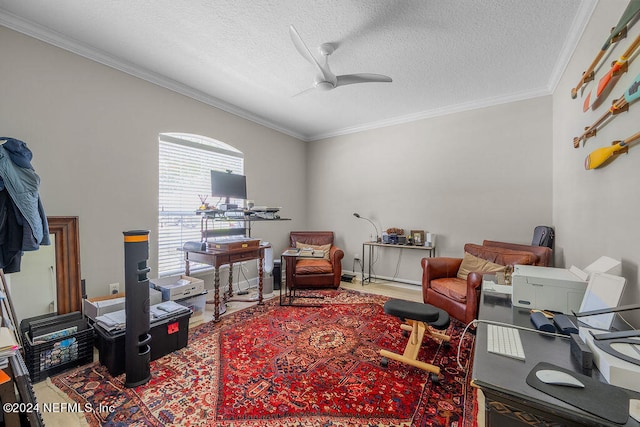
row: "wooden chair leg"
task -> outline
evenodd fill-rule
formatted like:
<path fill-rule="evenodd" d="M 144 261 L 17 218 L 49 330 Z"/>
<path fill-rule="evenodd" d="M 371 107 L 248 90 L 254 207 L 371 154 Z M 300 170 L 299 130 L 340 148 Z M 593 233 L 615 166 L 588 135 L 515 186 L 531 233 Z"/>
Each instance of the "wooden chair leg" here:
<path fill-rule="evenodd" d="M 431 337 L 442 341 L 447 343 L 451 341 L 451 337 L 443 333 L 433 329 L 434 328 L 429 328 Z"/>
<path fill-rule="evenodd" d="M 412 332 L 402 355 L 383 349 L 380 350 L 380 355 L 386 358 L 398 361 L 438 375 L 440 374 L 440 367 L 417 360 L 418 356 L 425 334 L 445 342 L 450 342 L 450 337 L 442 333 L 434 331 L 424 322 L 409 319 L 405 319 L 406 323 L 401 325 L 401 329 Z"/>
<path fill-rule="evenodd" d="M 432 337 L 440 340 L 445 342 L 449 342 L 451 338 L 451 337 L 435 329 L 430 326 L 428 326 L 427 333 Z M 409 322 L 415 322 L 413 321 L 407 321 L 407 323 L 405 323 L 401 324 L 401 329 L 406 330 L 404 331 L 412 332 L 413 328 Z"/>

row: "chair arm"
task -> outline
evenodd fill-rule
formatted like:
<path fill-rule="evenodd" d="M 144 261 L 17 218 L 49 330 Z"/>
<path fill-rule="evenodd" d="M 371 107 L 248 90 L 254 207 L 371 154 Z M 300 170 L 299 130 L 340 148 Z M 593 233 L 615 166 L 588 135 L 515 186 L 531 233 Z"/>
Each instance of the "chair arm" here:
<path fill-rule="evenodd" d="M 496 274 L 494 273 L 485 273 L 478 271 L 473 271 L 467 275 L 467 293 L 472 290 L 480 290 L 482 286 L 482 279 L 485 274 Z"/>
<path fill-rule="evenodd" d="M 344 257 L 344 253 L 343 250 L 335 246 L 331 246 L 329 254 L 329 258 L 333 266 L 334 266 L 341 263 L 342 258 Z"/>
<path fill-rule="evenodd" d="M 477 318 L 477 314 L 480 300 L 481 288 L 482 283 L 484 274 L 496 274 L 494 273 L 470 272 L 467 277 L 467 294 L 466 292 L 467 305 L 466 309 L 467 315 L 467 322 L 471 321 L 472 319 Z"/>
<path fill-rule="evenodd" d="M 496 274 L 491 272 L 487 273 L 481 272 L 470 272 L 467 277 L 468 289 L 474 289 L 472 290 L 480 289 L 480 288 L 482 284 L 484 274 Z"/>
<path fill-rule="evenodd" d="M 437 257 L 433 258 L 422 258 L 421 263 L 423 270 L 422 285 L 429 287 L 430 285 L 430 281 L 435 279 L 451 277 L 455 277 L 456 276 L 462 262 L 462 258 Z"/>
<path fill-rule="evenodd" d="M 338 287 L 340 283 L 342 275 L 342 268 L 341 261 L 344 256 L 343 250 L 337 247 L 332 245 L 330 249 L 329 255 L 330 261 L 332 265 L 333 275 L 334 275 L 333 280 L 334 286 Z"/>

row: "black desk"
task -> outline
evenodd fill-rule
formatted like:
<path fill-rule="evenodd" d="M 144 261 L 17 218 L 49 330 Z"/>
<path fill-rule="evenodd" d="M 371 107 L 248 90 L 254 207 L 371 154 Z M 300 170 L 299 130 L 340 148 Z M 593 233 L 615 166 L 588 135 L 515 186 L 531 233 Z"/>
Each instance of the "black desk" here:
<path fill-rule="evenodd" d="M 599 418 L 544 393 L 526 384 L 526 376 L 538 363 L 544 361 L 580 373 L 581 369 L 571 356 L 569 340 L 555 337 L 543 336 L 533 329 L 527 331 L 521 330 L 520 335 L 525 353 L 526 362 L 487 352 L 487 324 L 481 323 L 477 327 L 473 371 L 473 382 L 484 394 L 487 426 L 559 425 L 566 426 L 620 426 Z M 491 320 L 531 328 L 528 310 L 511 306 L 510 295 L 482 292 L 478 320 Z M 606 382 L 594 366 L 592 377 Z M 630 418 L 625 426 L 640 426 L 638 422 Z"/>

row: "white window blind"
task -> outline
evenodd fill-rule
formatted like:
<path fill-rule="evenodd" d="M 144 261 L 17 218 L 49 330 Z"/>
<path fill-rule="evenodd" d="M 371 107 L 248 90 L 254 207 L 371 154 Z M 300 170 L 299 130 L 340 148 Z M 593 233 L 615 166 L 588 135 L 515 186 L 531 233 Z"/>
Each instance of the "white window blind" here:
<path fill-rule="evenodd" d="M 208 196 L 207 203 L 215 206 L 220 201 L 211 199 L 211 170 L 230 171 L 237 174 L 244 174 L 244 158 L 242 152 L 229 145 L 213 139 L 191 134 L 164 133 L 159 135 L 159 206 L 158 229 L 158 275 L 178 274 L 184 272 L 183 253 L 178 250 L 186 241 L 201 241 L 200 216 L 195 214 L 201 203 L 199 196 Z"/>

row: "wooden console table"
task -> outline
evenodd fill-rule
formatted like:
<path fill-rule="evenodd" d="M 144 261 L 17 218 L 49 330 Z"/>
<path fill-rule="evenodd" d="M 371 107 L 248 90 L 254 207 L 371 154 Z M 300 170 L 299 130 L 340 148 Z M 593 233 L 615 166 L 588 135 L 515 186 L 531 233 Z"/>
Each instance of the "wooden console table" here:
<path fill-rule="evenodd" d="M 371 273 L 372 267 L 373 251 L 375 247 L 390 248 L 402 249 L 421 250 L 429 252 L 429 257 L 432 257 L 435 253 L 435 246 L 425 246 L 409 245 L 393 244 L 373 242 L 364 242 L 362 246 L 362 286 L 368 280 L 371 284 Z M 365 276 L 365 247 L 369 247 L 368 254 L 368 267 L 367 276 Z"/>
<path fill-rule="evenodd" d="M 233 297 L 233 264 L 237 262 L 241 262 L 258 259 L 259 287 L 258 304 L 263 304 L 263 285 L 264 253 L 266 248 L 270 248 L 270 245 L 261 245 L 257 246 L 249 246 L 230 249 L 225 245 L 219 249 L 212 248 L 205 251 L 184 250 L 185 270 L 185 275 L 190 276 L 190 263 L 195 262 L 214 266 L 214 321 L 218 323 L 220 315 L 220 281 L 219 270 L 222 265 L 229 265 L 229 287 L 228 292 L 224 295 L 225 301 Z"/>

